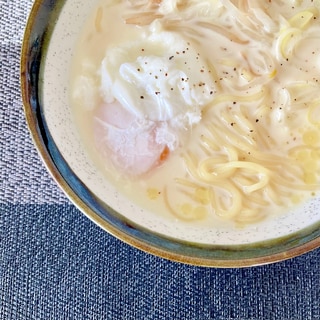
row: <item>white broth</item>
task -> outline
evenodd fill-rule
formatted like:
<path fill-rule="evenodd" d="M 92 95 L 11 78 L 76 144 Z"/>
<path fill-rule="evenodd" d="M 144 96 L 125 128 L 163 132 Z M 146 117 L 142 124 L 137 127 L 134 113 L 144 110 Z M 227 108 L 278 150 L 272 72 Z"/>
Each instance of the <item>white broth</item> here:
<path fill-rule="evenodd" d="M 231 222 L 240 225 L 257 222 L 297 206 L 315 196 L 320 184 L 320 1 L 232 1 L 228 0 L 188 1 L 142 1 L 101 1 L 84 27 L 74 53 L 71 80 L 71 103 L 77 126 L 87 150 L 96 165 L 119 190 L 140 206 L 165 217 L 196 223 L 213 224 Z"/>

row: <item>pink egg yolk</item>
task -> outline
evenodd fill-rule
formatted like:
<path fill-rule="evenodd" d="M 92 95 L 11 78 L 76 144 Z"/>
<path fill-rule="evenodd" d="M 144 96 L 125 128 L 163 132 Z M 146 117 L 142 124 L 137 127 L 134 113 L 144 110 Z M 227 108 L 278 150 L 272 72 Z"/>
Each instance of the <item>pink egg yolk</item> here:
<path fill-rule="evenodd" d="M 111 160 L 114 165 L 128 174 L 133 175 L 140 175 L 146 173 L 161 164 L 169 156 L 169 148 L 164 144 L 156 142 L 156 131 L 159 124 L 157 122 L 140 119 L 126 109 L 116 101 L 112 103 L 104 104 L 97 109 L 94 116 L 94 135 L 96 146 L 103 156 Z"/>

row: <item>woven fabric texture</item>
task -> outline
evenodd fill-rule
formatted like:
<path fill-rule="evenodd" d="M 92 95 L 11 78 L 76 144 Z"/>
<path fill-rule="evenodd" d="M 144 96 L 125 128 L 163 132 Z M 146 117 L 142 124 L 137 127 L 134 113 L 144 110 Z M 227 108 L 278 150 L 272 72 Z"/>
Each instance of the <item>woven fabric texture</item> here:
<path fill-rule="evenodd" d="M 130 247 L 100 229 L 74 207 L 55 184 L 44 167 L 32 143 L 26 124 L 21 101 L 19 82 L 19 68 L 21 46 L 25 24 L 32 5 L 33 0 L 0 0 L 0 320 L 99 319 L 125 320 L 142 319 L 196 319 L 240 320 L 257 319 L 320 319 L 320 249 L 294 259 L 266 266 L 238 269 L 213 269 L 190 266 L 163 260 Z"/>
<path fill-rule="evenodd" d="M 20 86 L 20 54 L 25 25 L 32 5 L 34 1 L 28 0 L 0 0 L 0 86 L 0 101 L 1 105 L 0 122 L 0 128 L 1 136 L 0 145 L 1 149 L 0 160 L 1 175 L 0 178 L 0 202 L 5 203 L 65 203 L 68 201 L 54 183 L 42 164 L 38 155 L 32 143 L 26 124 L 21 101 Z"/>
<path fill-rule="evenodd" d="M 160 320 L 169 319 L 193 320 L 218 319 L 267 319 L 319 319 L 320 314 L 319 297 L 320 284 L 318 267 L 320 256 L 318 251 L 287 261 L 271 265 L 244 269 L 212 269 L 188 266 L 167 261 L 136 250 L 122 243 L 101 230 L 70 205 L 0 205 L 2 216 L 0 223 L 0 319 L 47 319 L 119 319 L 128 320 L 141 319 Z"/>

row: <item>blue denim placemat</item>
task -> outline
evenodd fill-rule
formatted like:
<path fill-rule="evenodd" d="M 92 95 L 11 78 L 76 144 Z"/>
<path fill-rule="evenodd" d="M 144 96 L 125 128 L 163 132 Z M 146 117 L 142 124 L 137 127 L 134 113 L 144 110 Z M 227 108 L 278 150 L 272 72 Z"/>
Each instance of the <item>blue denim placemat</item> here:
<path fill-rule="evenodd" d="M 210 319 L 320 319 L 319 294 L 319 270 L 320 252 L 316 251 L 291 260 L 271 265 L 244 269 L 213 269 L 188 266 L 167 261 L 136 250 L 114 238 L 101 230 L 69 204 L 59 205 L 1 205 L 0 238 L 0 319 L 46 319 L 151 319 L 197 319 L 201 320 Z"/>
<path fill-rule="evenodd" d="M 19 88 L 19 62 L 23 29 L 33 1 L 29 0 L 0 0 L 0 289 L 0 320 L 97 319 L 155 319 L 200 319 L 242 319 L 320 319 L 320 249 L 293 259 L 271 265 L 241 269 L 213 269 L 188 266 L 164 260 L 139 251 L 119 241 L 96 226 L 73 206 L 54 183 L 42 164 L 34 148 L 24 119 Z"/>

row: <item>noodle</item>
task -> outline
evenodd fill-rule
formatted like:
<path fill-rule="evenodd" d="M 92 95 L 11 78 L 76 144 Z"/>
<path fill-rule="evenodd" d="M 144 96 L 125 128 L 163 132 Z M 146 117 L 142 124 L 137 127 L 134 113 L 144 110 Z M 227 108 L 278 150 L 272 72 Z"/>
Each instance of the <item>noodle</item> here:
<path fill-rule="evenodd" d="M 103 17 L 103 10 L 100 6 L 97 10 L 97 12 L 95 22 L 95 28 L 98 33 L 100 33 L 102 31 L 102 27 L 101 25 Z"/>
<path fill-rule="evenodd" d="M 159 144 L 177 134 L 180 138 L 165 147 L 165 157 L 160 156 L 161 165 L 140 179 L 142 186 L 157 184 L 163 195 L 162 200 L 166 209 L 177 219 L 192 221 L 217 217 L 242 225 L 259 222 L 269 216 L 273 210 L 277 212 L 299 203 L 320 189 L 320 36 L 319 1 L 293 1 L 223 0 L 149 0 L 134 1 L 114 1 L 115 12 L 123 19 L 118 36 L 124 38 L 127 31 L 133 35 L 135 43 L 113 40 L 102 57 L 96 58 L 96 64 L 106 56 L 111 62 L 103 65 L 107 74 L 101 81 L 101 90 L 114 95 L 107 98 L 96 90 L 92 94 L 94 101 L 102 101 L 107 104 L 122 97 L 127 110 L 133 100 L 139 107 L 145 101 L 150 102 L 146 109 L 134 109 L 134 113 L 143 115 L 140 123 L 144 123 L 155 115 L 151 111 L 155 100 L 162 108 L 160 114 L 175 114 L 174 107 L 182 107 L 182 115 L 168 119 L 164 117 L 158 120 L 162 130 L 152 133 L 152 139 Z M 107 11 L 101 3 L 94 15 L 93 24 L 96 33 L 111 36 L 106 29 Z M 100 71 L 95 73 L 95 78 L 86 78 L 79 72 L 84 92 L 86 84 L 95 84 Z M 113 127 L 97 117 L 96 124 L 106 131 Z M 167 37 L 172 38 L 171 47 L 177 42 L 177 49 L 164 49 Z M 90 92 L 85 96 L 82 92 L 75 104 L 88 100 Z M 83 55 L 83 65 L 87 65 L 92 53 L 88 51 L 87 56 Z M 123 127 L 114 126 L 114 132 L 121 132 Z M 189 51 L 193 60 L 183 59 Z M 149 62 L 154 65 L 155 71 L 147 68 Z M 112 88 L 104 88 L 105 83 L 114 84 Z M 134 86 L 121 88 L 123 82 Z M 101 144 L 107 144 L 107 138 L 103 136 Z M 184 112 L 184 107 L 191 108 L 193 112 Z M 166 79 L 162 82 L 155 82 L 162 76 Z M 141 195 L 141 189 L 137 188 L 136 195 Z M 149 126 L 153 128 L 159 124 L 155 122 Z M 134 92 L 136 88 L 140 90 L 138 94 Z M 118 63 L 120 69 L 113 67 Z"/>

